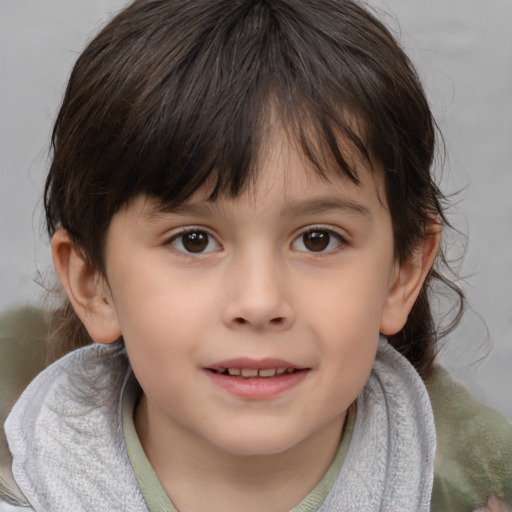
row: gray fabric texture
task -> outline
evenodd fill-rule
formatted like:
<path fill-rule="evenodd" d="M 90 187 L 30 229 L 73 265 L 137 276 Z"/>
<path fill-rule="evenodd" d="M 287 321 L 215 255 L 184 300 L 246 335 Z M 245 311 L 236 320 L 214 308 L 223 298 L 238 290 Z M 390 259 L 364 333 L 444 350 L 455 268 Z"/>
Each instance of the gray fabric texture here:
<path fill-rule="evenodd" d="M 339 511 L 348 512 L 392 512 L 429 511 L 433 479 L 433 465 L 436 443 L 434 420 L 429 398 L 424 384 L 411 364 L 385 341 L 381 340 L 376 360 L 368 382 L 357 400 L 357 415 L 350 446 L 343 466 L 333 488 L 317 512 Z"/>
<path fill-rule="evenodd" d="M 124 386 L 130 371 L 126 354 L 115 348 L 93 345 L 71 353 L 45 370 L 31 383 L 13 409 L 6 423 L 6 433 L 13 459 L 13 473 L 18 485 L 36 512 L 53 512 L 62 510 L 106 512 L 148 512 L 128 458 L 122 430 L 121 402 Z M 427 512 L 430 507 L 435 447 L 435 432 L 432 411 L 426 389 L 412 366 L 385 341 L 381 340 L 376 361 L 368 382 L 357 401 L 357 417 L 345 462 L 333 487 L 318 512 L 336 511 Z"/>

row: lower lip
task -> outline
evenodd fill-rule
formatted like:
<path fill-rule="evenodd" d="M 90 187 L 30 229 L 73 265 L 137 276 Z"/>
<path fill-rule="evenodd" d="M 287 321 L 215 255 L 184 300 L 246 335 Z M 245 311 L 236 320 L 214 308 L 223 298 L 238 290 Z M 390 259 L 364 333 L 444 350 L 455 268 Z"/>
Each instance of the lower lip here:
<path fill-rule="evenodd" d="M 230 393 L 239 397 L 254 400 L 261 400 L 273 398 L 294 387 L 304 380 L 309 370 L 304 369 L 290 373 L 268 378 L 256 377 L 258 378 L 250 378 L 236 377 L 218 373 L 210 370 L 205 370 L 208 375 L 214 384 L 226 390 Z"/>

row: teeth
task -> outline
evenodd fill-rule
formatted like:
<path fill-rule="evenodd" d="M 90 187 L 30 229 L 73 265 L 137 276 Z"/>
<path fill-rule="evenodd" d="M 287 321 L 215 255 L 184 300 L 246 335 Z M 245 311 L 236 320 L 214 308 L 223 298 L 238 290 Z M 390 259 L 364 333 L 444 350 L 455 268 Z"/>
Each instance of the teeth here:
<path fill-rule="evenodd" d="M 220 368 L 215 370 L 217 373 L 226 375 L 235 376 L 240 376 L 246 378 L 251 378 L 258 377 L 269 378 L 273 377 L 277 375 L 289 374 L 294 372 L 294 368 L 270 368 L 266 369 L 240 368 Z"/>
<path fill-rule="evenodd" d="M 259 370 L 258 375 L 261 377 L 272 377 L 276 375 L 276 369 L 261 369 L 263 370 Z"/>
<path fill-rule="evenodd" d="M 258 376 L 258 372 L 259 373 L 258 369 L 249 369 L 243 368 L 245 369 L 241 369 L 241 373 L 242 377 L 254 377 Z"/>

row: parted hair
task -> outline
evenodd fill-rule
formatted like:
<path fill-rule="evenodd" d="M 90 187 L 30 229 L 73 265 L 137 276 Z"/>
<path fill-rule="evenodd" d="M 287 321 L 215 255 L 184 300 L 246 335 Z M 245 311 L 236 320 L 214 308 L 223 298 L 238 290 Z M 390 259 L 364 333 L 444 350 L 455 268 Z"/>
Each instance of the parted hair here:
<path fill-rule="evenodd" d="M 360 183 L 346 148 L 356 152 L 374 169 L 377 162 L 384 170 L 386 195 L 393 223 L 395 256 L 400 262 L 405 260 L 435 223 L 448 224 L 443 211 L 444 198 L 433 178 L 437 130 L 423 89 L 413 66 L 391 33 L 365 6 L 351 0 L 136 0 L 111 20 L 88 45 L 76 62 L 55 124 L 52 139 L 52 161 L 46 183 L 44 201 L 49 236 L 62 226 L 92 268 L 105 274 L 103 249 L 110 221 L 120 207 L 138 194 L 145 193 L 171 208 L 187 200 L 199 187 L 209 184 L 212 202 L 220 196 L 237 196 L 257 180 L 258 153 L 264 149 L 265 130 L 271 111 L 318 173 L 325 176 L 334 172 Z M 453 325 L 463 310 L 463 292 L 440 271 L 446 262 L 441 250 L 403 329 L 389 340 L 412 363 L 424 379 L 429 377 L 440 332 L 436 327 L 429 302 L 435 282 L 442 282 L 456 292 L 460 304 Z M 68 303 L 55 316 L 55 331 L 74 347 L 92 342 Z"/>

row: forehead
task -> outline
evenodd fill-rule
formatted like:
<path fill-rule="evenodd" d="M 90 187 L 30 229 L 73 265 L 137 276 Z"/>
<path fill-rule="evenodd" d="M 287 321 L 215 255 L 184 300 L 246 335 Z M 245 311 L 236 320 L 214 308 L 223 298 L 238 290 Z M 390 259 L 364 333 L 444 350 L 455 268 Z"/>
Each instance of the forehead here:
<path fill-rule="evenodd" d="M 224 191 L 212 198 L 212 188 L 207 184 L 199 188 L 185 201 L 178 205 L 157 201 L 150 201 L 143 210 L 150 217 L 166 212 L 201 213 L 202 208 L 205 212 L 213 205 L 226 207 L 231 204 L 241 204 L 251 208 L 256 212 L 278 207 L 284 215 L 296 215 L 338 209 L 363 217 L 367 217 L 388 211 L 385 195 L 384 174 L 381 165 L 370 163 L 354 149 L 345 148 L 344 154 L 355 180 L 348 176 L 328 161 L 322 162 L 321 172 L 279 125 L 266 133 L 265 143 L 261 145 L 252 178 L 239 194 L 233 196 Z"/>

